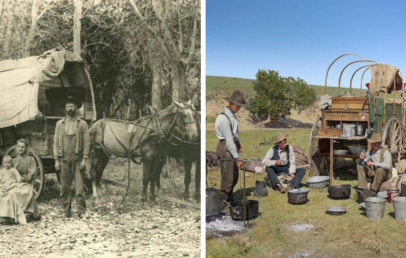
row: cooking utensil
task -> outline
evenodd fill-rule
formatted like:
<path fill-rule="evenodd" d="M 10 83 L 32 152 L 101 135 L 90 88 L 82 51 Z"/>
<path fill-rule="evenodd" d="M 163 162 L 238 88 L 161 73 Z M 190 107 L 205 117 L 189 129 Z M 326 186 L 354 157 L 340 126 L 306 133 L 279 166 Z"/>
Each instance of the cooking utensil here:
<path fill-rule="evenodd" d="M 359 124 L 357 124 L 356 127 L 355 132 L 355 136 L 364 136 L 365 134 L 365 127 L 363 125 Z"/>
<path fill-rule="evenodd" d="M 329 197 L 333 199 L 346 199 L 350 197 L 351 195 L 351 185 L 347 184 L 343 184 L 345 185 L 339 185 L 329 186 L 328 189 Z"/>
<path fill-rule="evenodd" d="M 347 150 L 334 150 L 333 153 L 339 155 L 347 154 L 350 152 Z"/>
<path fill-rule="evenodd" d="M 245 219 L 253 219 L 257 217 L 258 216 L 259 202 L 255 200 L 241 200 L 239 201 L 231 202 L 229 207 L 230 211 L 231 218 L 234 220 L 244 220 L 244 210 L 243 206 L 245 201 L 246 215 Z"/>
<path fill-rule="evenodd" d="M 221 210 L 220 191 L 216 189 L 213 188 L 214 186 L 211 188 L 207 188 L 206 191 L 206 216 L 209 216 L 218 214 L 222 211 Z"/>
<path fill-rule="evenodd" d="M 356 190 L 357 196 L 357 201 L 358 203 L 362 203 L 366 201 L 364 200 L 370 197 L 376 197 L 377 195 L 377 193 L 373 191 L 365 189 L 356 188 L 354 187 L 355 192 Z"/>
<path fill-rule="evenodd" d="M 332 215 L 341 215 L 346 213 L 346 209 L 345 207 L 335 206 L 328 206 L 330 207 L 326 207 L 326 213 Z"/>
<path fill-rule="evenodd" d="M 256 181 L 254 192 L 254 195 L 257 196 L 263 197 L 268 195 L 267 190 L 266 182 L 264 181 Z"/>
<path fill-rule="evenodd" d="M 300 189 L 295 189 L 288 191 L 288 202 L 291 204 L 303 204 L 307 202 L 308 202 L 307 196 L 308 196 L 309 191 L 308 189 L 304 189 L 298 188 Z"/>
<path fill-rule="evenodd" d="M 349 145 L 348 145 L 347 146 L 352 154 L 359 156 L 360 154 L 360 153 L 364 152 L 365 153 L 366 146 Z"/>
<path fill-rule="evenodd" d="M 308 187 L 313 188 L 323 188 L 328 186 L 329 184 L 330 177 L 328 176 L 314 176 L 306 179 L 305 181 Z"/>

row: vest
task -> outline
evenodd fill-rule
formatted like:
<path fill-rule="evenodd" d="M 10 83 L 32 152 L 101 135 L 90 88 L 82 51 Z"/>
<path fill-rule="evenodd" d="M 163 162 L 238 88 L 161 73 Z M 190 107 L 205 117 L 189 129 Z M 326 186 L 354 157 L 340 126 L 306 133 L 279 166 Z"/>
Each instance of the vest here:
<path fill-rule="evenodd" d="M 273 148 L 274 152 L 273 157 L 272 156 L 271 160 L 279 160 L 280 158 L 279 152 L 279 148 L 278 145 L 275 145 Z M 285 149 L 285 151 L 287 156 L 287 160 L 288 160 L 287 164 L 281 165 L 281 167 L 290 167 L 290 163 L 289 156 L 290 148 L 288 144 Z"/>

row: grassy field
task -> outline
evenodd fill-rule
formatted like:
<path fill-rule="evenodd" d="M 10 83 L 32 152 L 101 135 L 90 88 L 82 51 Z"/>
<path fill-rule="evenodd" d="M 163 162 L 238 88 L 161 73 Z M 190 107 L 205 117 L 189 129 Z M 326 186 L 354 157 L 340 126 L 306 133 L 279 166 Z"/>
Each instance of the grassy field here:
<path fill-rule="evenodd" d="M 230 237 L 216 238 L 210 237 L 206 239 L 206 257 L 253 257 L 257 258 L 266 257 L 339 257 L 405 257 L 406 253 L 403 237 L 406 227 L 406 223 L 400 222 L 394 219 L 394 210 L 393 205 L 387 203 L 383 220 L 375 221 L 367 219 L 356 200 L 356 195 L 354 190 L 349 200 L 333 200 L 328 198 L 327 188 L 321 189 L 311 189 L 308 196 L 309 202 L 303 205 L 292 205 L 287 202 L 287 194 L 281 194 L 268 188 L 268 196 L 263 198 L 251 196 L 247 198 L 259 200 L 259 211 L 261 215 L 256 219 L 250 222 L 251 227 L 248 232 L 236 234 Z M 255 131 L 241 132 L 241 137 L 245 152 L 241 157 L 262 157 L 272 145 L 258 146 L 258 142 L 271 139 L 278 132 L 271 130 Z M 308 152 L 309 129 L 304 129 L 283 131 L 290 136 L 288 140 L 292 146 L 298 145 Z M 335 174 L 341 178 L 333 184 L 346 184 L 357 185 L 356 177 L 344 171 Z M 332 216 L 325 213 L 326 206 L 342 206 L 347 208 L 347 214 L 339 216 Z M 257 175 L 247 172 L 246 181 L 247 187 L 254 187 L 256 180 L 263 181 L 264 175 Z M 208 173 L 208 185 L 220 184 L 220 170 L 215 170 Z M 214 150 L 217 143 L 214 133 L 208 131 L 206 145 L 208 150 Z M 304 231 L 293 231 L 288 227 L 295 224 L 312 224 L 314 228 Z M 241 172 L 240 179 L 235 189 L 240 189 L 242 184 Z"/>
<path fill-rule="evenodd" d="M 253 87 L 254 80 L 231 77 L 210 76 L 206 76 L 206 96 L 210 99 L 229 95 L 233 90 L 239 89 L 246 93 L 249 97 L 255 94 Z M 324 95 L 325 90 L 325 86 L 315 85 L 308 85 L 313 88 L 318 96 Z M 331 96 L 335 96 L 339 93 L 337 87 L 327 86 L 327 93 Z M 356 96 L 360 95 L 360 90 L 358 84 L 352 91 Z M 345 88 L 341 87 L 340 92 L 342 95 L 345 91 L 349 92 L 349 88 Z M 365 95 L 367 91 L 363 90 L 363 95 Z"/>

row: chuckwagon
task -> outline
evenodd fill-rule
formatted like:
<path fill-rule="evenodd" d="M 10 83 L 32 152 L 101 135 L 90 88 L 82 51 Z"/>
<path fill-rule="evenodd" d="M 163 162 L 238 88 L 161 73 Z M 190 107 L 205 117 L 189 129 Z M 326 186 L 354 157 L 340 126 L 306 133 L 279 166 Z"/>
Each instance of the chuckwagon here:
<path fill-rule="evenodd" d="M 309 153 L 312 159 L 310 176 L 317 176 L 325 171 L 329 171 L 331 186 L 333 182 L 333 167 L 335 158 L 345 158 L 356 159 L 363 150 L 370 149 L 367 139 L 374 133 L 382 134 L 382 142 L 390 151 L 392 155 L 393 167 L 397 168 L 400 161 L 405 158 L 405 148 L 406 144 L 405 135 L 405 87 L 401 71 L 395 66 L 375 62 L 354 54 L 344 54 L 335 59 L 330 65 L 327 71 L 325 81 L 325 95 L 321 97 L 322 115 L 314 122 L 310 136 Z M 360 59 L 346 64 L 340 74 L 338 80 L 337 96 L 327 96 L 327 81 L 330 69 L 336 61 L 346 56 L 355 56 Z M 344 71 L 352 65 L 359 65 L 353 73 L 349 82 L 349 92 L 340 93 L 341 81 Z M 353 92 L 352 83 L 355 75 L 362 70 L 358 97 Z M 367 92 L 362 89 L 364 75 L 368 70 L 371 74 L 371 81 L 366 84 Z"/>
<path fill-rule="evenodd" d="M 81 59 L 68 50 L 51 50 L 41 55 L 15 60 L 8 60 L 0 61 L 0 156 L 2 157 L 7 154 L 11 156 L 16 156 L 15 147 L 16 140 L 23 138 L 29 143 L 27 154 L 35 158 L 37 168 L 34 183 L 34 192 L 37 199 L 43 190 L 45 174 L 57 172 L 54 169 L 53 142 L 56 122 L 65 116 L 64 110 L 60 106 L 60 100 L 68 96 L 73 96 L 81 100 L 82 106 L 79 110 L 79 116 L 89 123 L 96 120 L 96 113 L 93 88 L 90 76 Z M 59 181 L 59 173 L 57 175 Z"/>

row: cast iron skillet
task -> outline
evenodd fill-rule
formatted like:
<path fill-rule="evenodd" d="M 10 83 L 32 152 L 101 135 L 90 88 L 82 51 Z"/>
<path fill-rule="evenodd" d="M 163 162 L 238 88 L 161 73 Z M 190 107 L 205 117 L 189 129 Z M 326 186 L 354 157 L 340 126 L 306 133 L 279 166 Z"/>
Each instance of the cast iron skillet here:
<path fill-rule="evenodd" d="M 343 184 L 345 185 L 339 185 L 329 186 L 328 189 L 329 197 L 333 199 L 346 199 L 350 197 L 351 195 L 351 185 L 347 184 Z"/>

